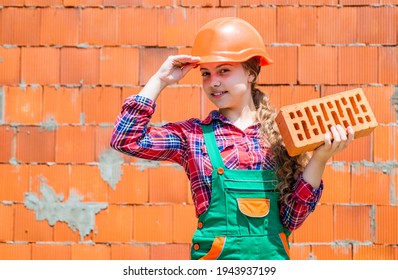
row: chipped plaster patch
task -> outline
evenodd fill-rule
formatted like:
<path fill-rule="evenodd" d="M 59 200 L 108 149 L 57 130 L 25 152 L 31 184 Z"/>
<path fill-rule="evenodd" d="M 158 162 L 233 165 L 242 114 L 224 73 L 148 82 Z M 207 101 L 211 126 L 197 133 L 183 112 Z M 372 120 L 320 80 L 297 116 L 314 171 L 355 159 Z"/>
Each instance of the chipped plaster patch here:
<path fill-rule="evenodd" d="M 25 197 L 24 204 L 27 209 L 35 211 L 35 218 L 40 221 L 47 220 L 50 225 L 54 226 L 57 221 L 66 222 L 74 231 L 78 230 L 82 240 L 87 235 L 94 229 L 95 223 L 95 214 L 108 207 L 108 203 L 86 202 L 82 202 L 82 199 L 76 194 L 71 192 L 67 201 L 63 203 L 63 194 L 57 195 L 53 189 L 42 180 L 40 187 L 40 191 L 42 198 L 40 199 L 36 193 L 25 193 Z"/>
<path fill-rule="evenodd" d="M 122 165 L 124 162 L 123 158 L 120 153 L 112 149 L 107 149 L 100 155 L 99 159 L 99 163 L 98 165 L 102 179 L 106 181 L 111 187 L 115 191 L 117 183 L 121 180 L 122 173 L 123 173 L 122 169 Z"/>

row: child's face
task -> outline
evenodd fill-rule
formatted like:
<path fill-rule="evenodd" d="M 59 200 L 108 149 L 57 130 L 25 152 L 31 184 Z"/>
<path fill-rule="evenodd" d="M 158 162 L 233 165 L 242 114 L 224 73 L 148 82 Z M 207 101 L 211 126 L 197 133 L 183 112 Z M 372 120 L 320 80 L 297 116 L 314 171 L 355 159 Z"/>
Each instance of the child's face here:
<path fill-rule="evenodd" d="M 244 69 L 241 63 L 225 62 L 219 62 L 215 63 L 205 63 L 200 65 L 200 69 L 203 80 L 203 88 L 211 102 L 221 109 L 240 109 L 251 104 L 252 100 L 250 83 L 249 81 L 250 77 L 248 71 Z"/>

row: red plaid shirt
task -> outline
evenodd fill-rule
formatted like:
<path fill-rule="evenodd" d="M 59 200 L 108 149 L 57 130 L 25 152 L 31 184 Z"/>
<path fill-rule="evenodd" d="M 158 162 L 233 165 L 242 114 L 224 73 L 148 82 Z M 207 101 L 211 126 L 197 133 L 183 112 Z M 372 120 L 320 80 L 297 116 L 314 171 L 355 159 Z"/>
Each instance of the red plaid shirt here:
<path fill-rule="evenodd" d="M 238 128 L 217 111 L 213 111 L 202 121 L 193 118 L 185 121 L 167 124 L 161 127 L 149 126 L 150 119 L 155 109 L 155 103 L 150 99 L 137 95 L 129 97 L 125 101 L 121 113 L 117 118 L 111 141 L 111 146 L 118 151 L 137 157 L 150 160 L 164 160 L 174 162 L 183 167 L 190 181 L 193 201 L 195 205 L 197 217 L 208 208 L 211 197 L 211 176 L 212 168 L 203 137 L 201 125 L 213 122 L 215 137 L 225 165 L 229 169 L 247 169 L 252 170 L 275 169 L 269 157 L 268 147 L 262 147 L 259 140 L 259 124 L 252 125 L 243 131 Z M 314 209 L 321 196 L 323 184 L 316 190 L 300 176 L 298 180 L 293 186 L 293 193 L 287 204 L 281 203 L 280 208 L 280 215 L 282 224 L 291 231 L 299 227 Z"/>

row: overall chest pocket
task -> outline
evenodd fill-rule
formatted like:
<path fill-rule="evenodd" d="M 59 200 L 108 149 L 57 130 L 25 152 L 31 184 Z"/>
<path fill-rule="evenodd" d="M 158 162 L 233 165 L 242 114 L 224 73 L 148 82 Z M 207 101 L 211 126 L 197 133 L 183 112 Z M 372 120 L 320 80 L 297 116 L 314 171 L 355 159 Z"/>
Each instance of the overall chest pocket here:
<path fill-rule="evenodd" d="M 227 224 L 227 230 L 228 234 L 247 235 L 264 235 L 275 234 L 279 231 L 274 225 L 279 223 L 278 193 L 261 189 L 247 189 L 241 188 L 239 189 L 226 187 L 225 192 L 225 196 Z"/>

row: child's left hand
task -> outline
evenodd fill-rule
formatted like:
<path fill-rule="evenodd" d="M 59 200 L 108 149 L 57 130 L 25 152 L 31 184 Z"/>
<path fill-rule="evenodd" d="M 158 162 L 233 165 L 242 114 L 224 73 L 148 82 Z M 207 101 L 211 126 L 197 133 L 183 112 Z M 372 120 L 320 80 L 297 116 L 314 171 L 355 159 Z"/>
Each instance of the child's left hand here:
<path fill-rule="evenodd" d="M 325 133 L 325 143 L 314 151 L 313 156 L 314 157 L 325 162 L 333 156 L 347 147 L 351 143 L 353 142 L 354 138 L 354 129 L 350 126 L 345 129 L 340 125 L 336 125 L 331 127 L 331 132 Z"/>

